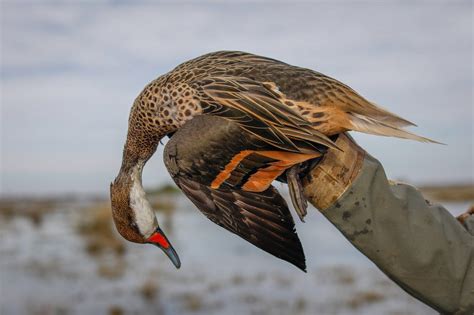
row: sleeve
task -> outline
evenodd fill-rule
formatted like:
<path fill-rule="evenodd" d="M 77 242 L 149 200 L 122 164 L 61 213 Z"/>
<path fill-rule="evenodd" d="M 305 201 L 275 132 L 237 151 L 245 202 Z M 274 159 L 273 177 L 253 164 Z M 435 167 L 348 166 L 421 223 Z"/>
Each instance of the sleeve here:
<path fill-rule="evenodd" d="M 334 224 L 355 247 L 371 260 L 390 278 L 411 295 L 443 314 L 474 314 L 474 237 L 468 229 L 473 227 L 474 215 L 467 219 L 464 226 L 441 205 L 430 204 L 417 189 L 408 185 L 389 183 L 382 167 L 378 161 L 358 148 L 359 153 L 347 159 L 342 158 L 322 161 L 322 166 L 311 171 L 305 183 L 305 193 L 310 201 L 323 212 L 326 218 Z M 318 200 L 314 192 L 329 181 L 337 182 L 336 193 L 325 193 L 330 199 Z M 330 172 L 336 166 L 336 174 Z M 340 180 L 345 176 L 346 180 Z"/>

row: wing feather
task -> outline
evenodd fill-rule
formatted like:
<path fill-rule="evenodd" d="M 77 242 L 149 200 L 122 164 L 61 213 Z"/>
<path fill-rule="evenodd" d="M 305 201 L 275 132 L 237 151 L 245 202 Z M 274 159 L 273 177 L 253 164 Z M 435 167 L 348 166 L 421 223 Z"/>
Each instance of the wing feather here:
<path fill-rule="evenodd" d="M 270 144 L 282 149 L 294 152 L 316 151 L 318 146 L 337 148 L 333 141 L 323 134 L 312 127 L 310 122 L 284 104 L 278 93 L 271 90 L 263 84 L 247 78 L 241 77 L 224 76 L 207 78 L 195 83 L 199 88 L 201 95 L 201 102 L 204 112 L 220 116 L 231 120 L 237 123 L 244 129 Z"/>
<path fill-rule="evenodd" d="M 206 186 L 180 176 L 175 176 L 174 179 L 177 184 L 186 195 L 210 220 L 267 252 L 277 257 L 293 264 L 304 271 L 306 269 L 304 252 L 300 241 L 296 233 L 294 223 L 285 201 L 280 195 L 277 190 L 272 187 L 261 193 L 254 193 L 241 190 L 219 189 L 211 189 Z"/>

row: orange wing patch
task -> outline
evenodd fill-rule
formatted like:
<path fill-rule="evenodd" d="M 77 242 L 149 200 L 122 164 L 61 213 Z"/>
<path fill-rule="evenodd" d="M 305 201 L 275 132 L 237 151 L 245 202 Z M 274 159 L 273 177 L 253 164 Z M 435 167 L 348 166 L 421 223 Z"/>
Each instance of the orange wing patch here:
<path fill-rule="evenodd" d="M 287 169 L 294 165 L 313 158 L 319 157 L 321 153 L 306 154 L 280 151 L 260 151 L 244 150 L 234 156 L 231 160 L 212 182 L 211 184 L 211 188 L 216 189 L 229 178 L 241 161 L 251 154 L 255 153 L 261 156 L 269 158 L 276 161 L 265 164 L 253 174 L 248 179 L 242 186 L 244 191 L 259 192 L 266 190 L 276 178 L 282 174 Z"/>
<path fill-rule="evenodd" d="M 244 158 L 250 154 L 254 152 L 255 151 L 249 150 L 246 150 L 242 151 L 238 154 L 234 156 L 230 162 L 226 165 L 224 170 L 220 172 L 216 178 L 215 178 L 211 184 L 211 188 L 216 189 L 218 189 L 223 182 L 230 177 L 231 173 Z"/>
<path fill-rule="evenodd" d="M 243 190 L 254 192 L 260 192 L 266 190 L 276 178 L 282 174 L 287 169 L 294 165 L 322 155 L 320 153 L 308 154 L 303 154 L 280 151 L 256 151 L 257 154 L 279 160 L 277 162 L 273 162 L 270 166 L 261 169 L 249 177 L 248 181 L 242 186 Z"/>

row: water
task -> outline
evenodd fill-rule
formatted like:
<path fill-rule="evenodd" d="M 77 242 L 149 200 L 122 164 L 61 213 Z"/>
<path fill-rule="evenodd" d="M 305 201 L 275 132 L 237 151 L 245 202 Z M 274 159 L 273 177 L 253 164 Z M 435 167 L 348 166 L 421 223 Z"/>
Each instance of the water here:
<path fill-rule="evenodd" d="M 45 214 L 41 222 L 37 225 L 28 217 L 18 216 L 0 220 L 1 276 L 1 314 L 188 314 L 429 314 L 433 314 L 432 310 L 408 295 L 389 280 L 366 258 L 361 254 L 317 211 L 310 211 L 305 224 L 297 223 L 297 230 L 303 244 L 307 258 L 308 272 L 304 273 L 293 266 L 267 254 L 210 222 L 182 197 L 176 200 L 177 210 L 162 223 L 182 261 L 182 268 L 177 271 L 160 250 L 153 246 L 126 243 L 123 254 L 111 253 L 106 243 L 105 250 L 98 255 L 87 252 L 87 239 L 77 231 L 78 222 L 95 213 L 84 209 L 91 205 L 83 201 L 70 201 Z M 464 211 L 468 206 L 460 203 L 447 205 L 455 214 Z M 159 218 L 163 220 L 165 214 L 159 213 Z"/>

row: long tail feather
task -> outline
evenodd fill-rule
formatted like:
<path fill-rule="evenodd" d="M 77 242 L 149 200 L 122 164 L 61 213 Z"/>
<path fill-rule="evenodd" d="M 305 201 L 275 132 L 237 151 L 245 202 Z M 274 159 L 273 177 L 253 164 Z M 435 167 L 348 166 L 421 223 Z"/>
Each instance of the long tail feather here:
<path fill-rule="evenodd" d="M 385 123 L 392 126 L 396 127 L 417 126 L 417 125 L 385 109 L 374 103 L 370 102 L 369 101 L 371 111 L 373 114 L 368 116 L 370 116 L 376 118 L 376 119 Z"/>
<path fill-rule="evenodd" d="M 444 144 L 437 141 L 424 137 L 415 134 L 400 128 L 389 119 L 380 119 L 369 117 L 362 115 L 354 113 L 350 113 L 348 116 L 350 124 L 351 124 L 350 129 L 361 132 L 378 135 L 385 136 L 389 136 L 431 143 Z"/>

